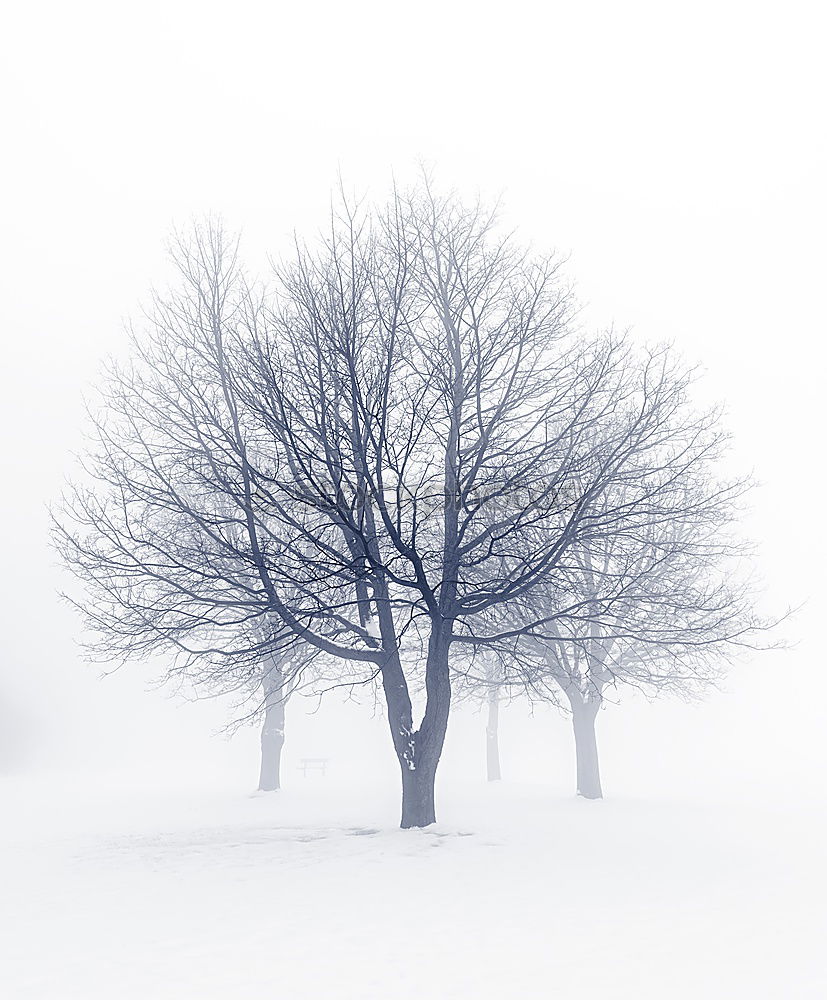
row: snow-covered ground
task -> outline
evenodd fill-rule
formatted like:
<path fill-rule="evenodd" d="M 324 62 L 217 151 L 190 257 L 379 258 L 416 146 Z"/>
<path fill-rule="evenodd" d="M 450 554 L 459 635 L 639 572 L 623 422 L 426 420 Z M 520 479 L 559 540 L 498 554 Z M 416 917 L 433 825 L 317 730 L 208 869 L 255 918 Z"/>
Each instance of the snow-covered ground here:
<path fill-rule="evenodd" d="M 136 666 L 99 681 L 89 669 L 56 651 L 35 668 L 3 673 L 7 715 L 26 725 L 1 727 L 16 751 L 0 755 L 0 1000 L 225 1000 L 264 995 L 293 1000 L 498 998 L 784 1000 L 827 997 L 823 941 L 827 940 L 827 807 L 823 790 L 827 751 L 822 720 L 827 691 L 815 626 L 804 633 L 816 637 L 791 653 L 768 654 L 733 671 L 725 691 L 698 705 L 624 697 L 601 714 L 598 726 L 606 801 L 576 800 L 571 725 L 551 708 L 505 703 L 500 716 L 504 783 L 487 787 L 484 778 L 484 716 L 461 704 L 452 717 L 437 786 L 438 827 L 400 832 L 398 775 L 385 722 L 364 692 L 358 705 L 331 694 L 320 705 L 296 697 L 288 707 L 283 792 L 256 795 L 258 733 L 246 728 L 229 742 L 215 733 L 234 713 L 224 702 L 187 703 L 147 688 L 147 676 Z M 803 678 L 793 711 L 779 700 L 779 679 Z M 301 757 L 330 757 L 329 774 L 301 776 Z M 12 665 L 39 653 L 22 647 Z"/>
<path fill-rule="evenodd" d="M 226 775 L 190 788 L 175 778 L 158 789 L 127 778 L 54 780 L 23 775 L 3 779 L 0 995 L 10 998 L 231 998 L 266 995 L 287 998 L 486 998 L 554 996 L 564 998 L 823 998 L 827 993 L 824 958 L 825 815 L 809 808 L 617 798 L 591 804 L 536 784 L 441 783 L 439 826 L 419 832 L 397 830 L 395 791 L 389 781 L 372 787 L 333 778 L 291 776 L 287 792 L 251 795 Z"/>

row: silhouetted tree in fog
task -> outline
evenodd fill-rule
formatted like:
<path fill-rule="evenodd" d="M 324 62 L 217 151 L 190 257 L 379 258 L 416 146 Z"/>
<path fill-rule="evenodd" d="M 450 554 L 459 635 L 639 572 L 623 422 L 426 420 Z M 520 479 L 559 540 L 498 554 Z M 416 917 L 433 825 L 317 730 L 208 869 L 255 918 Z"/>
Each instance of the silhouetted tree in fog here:
<path fill-rule="evenodd" d="M 511 684 L 505 679 L 515 675 L 512 663 L 507 669 L 500 660 L 500 652 L 492 648 L 477 653 L 468 663 L 455 656 L 452 661 L 453 684 L 457 700 L 470 702 L 485 712 L 485 755 L 486 777 L 490 783 L 502 780 L 502 773 L 499 744 L 499 732 L 500 710 L 504 692 L 511 697 Z"/>
<path fill-rule="evenodd" d="M 736 530 L 751 483 L 747 478 L 726 478 L 721 472 L 729 441 L 718 409 L 697 410 L 689 396 L 694 374 L 666 347 L 629 355 L 613 413 L 620 436 L 594 425 L 596 467 L 583 466 L 570 476 L 558 503 L 580 509 L 572 521 L 570 542 L 541 587 L 534 588 L 520 617 L 535 622 L 519 634 L 500 626 L 500 635 L 510 641 L 497 652 L 498 683 L 472 666 L 462 674 L 465 685 L 491 701 L 503 689 L 560 704 L 560 693 L 570 708 L 575 738 L 578 793 L 591 799 L 602 796 L 594 721 L 608 691 L 625 684 L 652 693 L 671 691 L 687 695 L 703 690 L 740 649 L 754 648 L 773 623 L 754 611 L 754 594 L 744 570 L 748 549 Z"/>
<path fill-rule="evenodd" d="M 110 363 L 95 406 L 90 407 L 91 430 L 82 474 L 53 516 L 56 547 L 84 587 L 72 597 L 85 616 L 90 653 L 106 663 L 166 655 L 169 680 L 212 693 L 241 693 L 246 696 L 245 718 L 263 715 L 261 786 L 278 787 L 278 763 L 283 735 L 284 702 L 299 682 L 310 657 L 291 632 L 272 628 L 244 521 L 242 460 L 233 422 L 233 404 L 224 384 L 223 335 L 253 301 L 237 262 L 237 246 L 216 225 L 208 225 L 174 241 L 171 250 L 181 285 L 164 295 L 156 294 L 140 333 L 132 333 L 132 355 L 126 365 Z"/>
<path fill-rule="evenodd" d="M 668 692 L 691 696 L 704 690 L 740 650 L 755 647 L 772 623 L 754 610 L 754 594 L 743 564 L 747 550 L 736 529 L 750 484 L 747 479 L 723 479 L 720 472 L 727 439 L 716 410 L 694 414 L 688 400 L 689 372 L 664 367 L 665 405 L 656 426 L 661 456 L 651 474 L 660 485 L 655 507 L 640 510 L 640 494 L 632 481 L 623 481 L 600 501 L 622 515 L 606 532 L 591 533 L 571 548 L 551 589 L 533 596 L 548 615 L 548 624 L 529 639 L 526 647 L 538 657 L 528 656 L 525 676 L 530 690 L 558 703 L 557 689 L 561 690 L 570 706 L 575 740 L 578 794 L 590 799 L 603 797 L 594 722 L 608 692 L 625 686 L 653 694 Z"/>
<path fill-rule="evenodd" d="M 269 652 L 263 662 L 262 677 L 262 686 L 264 697 L 261 737 L 261 762 L 259 782 L 259 790 L 266 791 L 278 790 L 281 786 L 281 756 L 285 738 L 285 708 L 291 692 L 285 680 L 286 653 Z"/>
<path fill-rule="evenodd" d="M 235 244 L 216 226 L 200 227 L 175 247 L 183 289 L 157 301 L 146 331 L 135 335 L 132 363 L 111 369 L 95 424 L 97 446 L 86 463 L 90 485 L 77 488 L 56 528 L 64 556 L 86 585 L 85 613 L 104 653 L 132 656 L 169 648 L 182 670 L 209 670 L 216 684 L 232 683 L 269 657 L 299 676 L 306 661 L 293 650 L 311 649 L 317 685 L 381 682 L 402 783 L 402 826 L 423 826 L 435 821 L 434 787 L 451 707 L 451 664 L 513 650 L 521 677 L 542 642 L 577 641 L 575 626 L 597 600 L 612 608 L 603 577 L 597 597 L 585 596 L 573 568 L 594 548 L 615 537 L 632 560 L 636 535 L 672 517 L 669 498 L 698 461 L 715 427 L 682 423 L 668 352 L 636 352 L 622 336 L 585 336 L 570 324 L 571 300 L 556 258 L 530 254 L 499 233 L 492 213 L 434 193 L 427 181 L 374 210 L 340 201 L 326 237 L 310 248 L 298 242 L 293 260 L 278 266 L 269 292 L 247 285 L 237 265 Z"/>
<path fill-rule="evenodd" d="M 275 611 L 286 622 L 314 622 L 314 632 L 305 639 L 344 659 L 361 658 L 381 679 L 403 784 L 403 826 L 426 825 L 434 820 L 434 781 L 450 709 L 449 651 L 470 632 L 469 621 L 486 604 L 507 601 L 511 592 L 542 578 L 547 548 L 495 579 L 483 570 L 489 551 L 536 517 L 548 500 L 538 497 L 534 510 L 517 507 L 517 490 L 534 479 L 541 454 L 551 449 L 549 428 L 572 426 L 589 390 L 588 377 L 597 362 L 568 340 L 567 297 L 551 261 L 532 262 L 504 240 L 494 240 L 491 216 L 433 197 L 427 190 L 396 200 L 371 218 L 346 210 L 320 251 L 298 250 L 295 264 L 282 269 L 274 313 L 251 330 L 244 381 L 236 387 L 245 409 L 269 434 L 280 465 L 256 470 L 255 502 L 288 541 L 274 574 L 292 579 L 304 598 L 302 610 L 282 608 L 277 583 L 267 583 Z M 419 668 L 424 674 L 425 706 L 416 725 L 410 687 Z M 492 474 L 498 476 L 497 499 L 485 494 Z M 478 584 L 490 587 L 484 599 Z"/>
<path fill-rule="evenodd" d="M 487 696 L 486 751 L 486 772 L 488 781 L 498 781 L 502 778 L 499 745 L 499 716 L 501 693 L 501 685 L 497 663 L 493 662 L 486 667 L 486 678 L 489 684 Z"/>

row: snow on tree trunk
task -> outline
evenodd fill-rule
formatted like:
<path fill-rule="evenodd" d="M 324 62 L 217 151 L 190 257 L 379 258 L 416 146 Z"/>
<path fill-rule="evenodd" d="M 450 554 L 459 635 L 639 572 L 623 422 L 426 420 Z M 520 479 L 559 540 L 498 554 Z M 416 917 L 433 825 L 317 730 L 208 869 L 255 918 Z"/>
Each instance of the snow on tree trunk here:
<path fill-rule="evenodd" d="M 595 728 L 596 715 L 600 703 L 596 701 L 580 702 L 573 700 L 572 705 L 573 724 L 575 739 L 577 779 L 577 794 L 589 799 L 602 799 L 602 792 L 599 769 L 599 762 Z"/>
<path fill-rule="evenodd" d="M 488 694 L 488 718 L 486 730 L 486 744 L 487 778 L 489 782 L 501 780 L 501 772 L 498 734 L 499 712 L 499 687 L 490 687 Z"/>
<path fill-rule="evenodd" d="M 391 726 L 402 778 L 402 828 L 423 827 L 436 822 L 435 805 L 435 778 L 445 739 L 450 708 L 451 692 L 448 664 L 449 634 L 447 627 L 433 631 L 429 643 L 426 671 L 427 703 L 421 726 L 417 731 L 412 731 L 412 712 L 406 684 L 397 657 L 395 661 L 387 660 L 383 673 L 383 682 L 388 703 L 389 717 L 394 720 Z"/>

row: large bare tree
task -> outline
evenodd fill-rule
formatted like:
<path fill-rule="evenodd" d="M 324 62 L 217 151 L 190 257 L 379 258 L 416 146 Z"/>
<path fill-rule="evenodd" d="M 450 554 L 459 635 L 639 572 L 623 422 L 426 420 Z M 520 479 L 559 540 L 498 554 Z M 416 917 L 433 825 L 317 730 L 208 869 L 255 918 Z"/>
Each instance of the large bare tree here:
<path fill-rule="evenodd" d="M 184 289 L 156 302 L 149 328 L 135 338 L 133 363 L 111 372 L 96 429 L 98 445 L 89 464 L 92 485 L 76 492 L 63 542 L 68 560 L 93 589 L 85 609 L 106 650 L 135 655 L 166 642 L 186 665 L 198 656 L 229 675 L 252 654 L 310 646 L 330 684 L 381 681 L 402 780 L 402 826 L 424 826 L 435 820 L 434 786 L 451 707 L 451 661 L 519 645 L 520 637 L 545 638 L 586 604 L 580 591 L 565 592 L 572 559 L 596 541 L 669 517 L 664 497 L 712 443 L 714 426 L 684 420 L 680 382 L 666 352 L 640 353 L 616 335 L 586 337 L 572 322 L 571 300 L 557 259 L 530 254 L 498 229 L 492 213 L 434 193 L 428 182 L 376 209 L 352 207 L 342 198 L 326 237 L 277 268 L 274 287 L 266 294 L 248 286 L 236 265 L 235 244 L 215 225 L 199 228 L 175 250 Z M 250 643 L 260 623 L 268 622 L 268 640 Z M 563 594 L 548 608 L 537 595 Z"/>
<path fill-rule="evenodd" d="M 521 607 L 520 599 L 545 580 L 572 539 L 571 514 L 558 500 L 573 471 L 594 455 L 596 424 L 617 435 L 609 417 L 620 392 L 628 351 L 613 338 L 582 342 L 569 327 L 569 299 L 555 260 L 531 258 L 495 233 L 492 216 L 425 191 L 394 199 L 388 209 L 368 219 L 353 212 L 334 220 L 331 236 L 320 250 L 299 249 L 295 263 L 281 270 L 276 309 L 256 322 L 236 392 L 271 437 L 280 462 L 251 472 L 253 502 L 290 542 L 279 570 L 305 598 L 301 612 L 279 606 L 282 599 L 263 559 L 262 576 L 276 612 L 306 640 L 343 658 L 363 658 L 380 675 L 403 784 L 402 826 L 424 825 L 435 820 L 434 779 L 445 736 L 451 700 L 449 664 L 452 646 L 502 641 L 479 633 L 492 608 Z M 419 670 L 424 674 L 424 707 L 416 719 L 410 689 Z M 304 621 L 323 622 L 331 628 L 302 633 Z"/>

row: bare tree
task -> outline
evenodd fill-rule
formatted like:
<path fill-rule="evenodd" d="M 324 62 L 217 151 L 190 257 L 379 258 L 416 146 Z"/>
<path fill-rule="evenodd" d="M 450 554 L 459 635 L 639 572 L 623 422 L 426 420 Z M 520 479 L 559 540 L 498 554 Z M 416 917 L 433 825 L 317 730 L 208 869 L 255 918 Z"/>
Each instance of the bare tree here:
<path fill-rule="evenodd" d="M 585 337 L 573 326 L 571 301 L 556 258 L 531 255 L 497 230 L 494 214 L 435 194 L 427 183 L 376 211 L 341 202 L 326 238 L 312 250 L 299 243 L 292 263 L 277 267 L 275 288 L 267 295 L 247 286 L 236 262 L 236 245 L 212 225 L 175 245 L 184 290 L 156 301 L 147 332 L 135 339 L 133 363 L 111 370 L 96 428 L 97 446 L 87 466 L 93 485 L 76 490 L 57 532 L 67 559 L 87 584 L 86 615 L 107 656 L 170 647 L 182 669 L 207 662 L 219 683 L 262 655 L 304 645 L 316 651 L 319 675 L 329 685 L 381 682 L 402 780 L 402 826 L 423 826 L 435 821 L 434 785 L 451 706 L 451 661 L 520 647 L 521 636 L 545 641 L 589 603 L 576 591 L 546 607 L 537 595 L 563 594 L 575 554 L 608 537 L 632 538 L 640 527 L 672 516 L 664 497 L 715 437 L 712 425 L 679 423 L 682 404 L 666 351 L 640 356 L 618 335 Z M 265 620 L 272 631 L 266 643 L 249 639 Z M 421 688 L 425 703 L 415 712 L 414 696 Z"/>
<path fill-rule="evenodd" d="M 434 820 L 434 778 L 447 727 L 451 697 L 450 661 L 460 648 L 505 649 L 521 635 L 543 638 L 558 620 L 572 619 L 585 603 L 579 593 L 564 594 L 561 605 L 546 609 L 533 595 L 564 587 L 570 553 L 608 536 L 631 538 L 645 525 L 669 519 L 669 496 L 720 438 L 714 420 L 687 413 L 686 377 L 666 349 L 638 353 L 620 336 L 584 338 L 571 329 L 569 300 L 555 262 L 527 257 L 507 239 L 496 239 L 492 216 L 434 195 L 427 186 L 370 218 L 344 208 L 321 251 L 299 247 L 294 265 L 281 269 L 278 307 L 253 331 L 239 397 L 271 436 L 280 469 L 256 474 L 257 494 L 282 535 L 298 539 L 281 570 L 304 597 L 300 619 L 333 624 L 335 631 L 304 636 L 343 657 L 362 657 L 381 677 L 403 784 L 403 826 L 422 825 Z M 410 688 L 419 667 L 424 674 L 425 705 L 416 724 Z M 282 495 L 300 515 L 282 512 Z M 276 608 L 278 587 L 269 588 Z"/>
<path fill-rule="evenodd" d="M 486 745 L 486 769 L 488 782 L 499 781 L 502 777 L 499 744 L 499 717 L 501 694 L 501 682 L 496 662 L 489 661 L 486 671 L 486 678 L 488 682 L 487 701 Z"/>
<path fill-rule="evenodd" d="M 325 690 L 331 683 L 316 669 L 320 657 L 318 648 L 305 643 L 286 641 L 277 624 L 268 634 L 264 633 L 262 637 L 266 652 L 261 662 L 260 679 L 261 700 L 254 706 L 253 717 L 261 716 L 261 762 L 259 784 L 259 791 L 275 791 L 281 788 L 281 757 L 285 739 L 286 706 L 291 697 L 299 691 L 312 695 Z"/>
<path fill-rule="evenodd" d="M 335 632 L 298 635 L 343 658 L 363 658 L 381 677 L 403 785 L 403 826 L 425 825 L 435 820 L 434 781 L 451 707 L 449 652 L 454 644 L 499 642 L 500 636 L 482 637 L 474 627 L 492 608 L 514 602 L 544 580 L 570 541 L 567 512 L 560 508 L 555 490 L 595 439 L 584 427 L 608 417 L 612 388 L 621 377 L 625 349 L 611 338 L 584 345 L 568 329 L 569 301 L 554 260 L 532 260 L 505 239 L 494 239 L 493 217 L 423 191 L 394 201 L 370 222 L 345 210 L 321 251 L 298 250 L 295 265 L 282 269 L 277 311 L 254 329 L 243 382 L 235 388 L 247 412 L 256 413 L 282 459 L 279 469 L 255 470 L 256 500 L 281 527 L 279 535 L 299 540 L 278 569 L 305 598 L 302 614 L 281 611 L 278 587 L 266 584 L 276 611 L 285 623 L 308 620 L 330 622 Z M 411 696 L 412 677 L 421 664 L 426 702 L 417 726 Z M 534 548 L 520 541 L 532 529 Z"/>
<path fill-rule="evenodd" d="M 483 648 L 475 651 L 471 658 L 453 655 L 451 665 L 454 700 L 460 703 L 469 702 L 485 717 L 485 758 L 486 776 L 488 783 L 502 780 L 502 773 L 499 744 L 499 731 L 500 711 L 504 693 L 510 699 L 516 679 L 516 672 L 511 664 L 503 663 L 500 652 L 494 648 Z"/>
<path fill-rule="evenodd" d="M 502 689 L 569 706 L 575 738 L 578 794 L 588 798 L 602 798 L 595 720 L 608 692 L 624 685 L 653 694 L 667 691 L 690 697 L 705 690 L 740 651 L 766 645 L 765 635 L 777 622 L 757 614 L 749 569 L 749 546 L 737 530 L 752 483 L 747 477 L 726 478 L 722 473 L 730 442 L 718 408 L 698 410 L 691 399 L 695 374 L 667 346 L 627 355 L 623 379 L 615 388 L 614 429 L 601 422 L 590 426 L 598 439 L 591 455 L 599 464 L 574 468 L 558 498 L 561 506 L 580 508 L 571 523 L 570 543 L 558 554 L 551 574 L 526 597 L 529 606 L 517 612 L 512 604 L 496 611 L 488 629 L 513 642 L 497 649 L 497 683 L 492 685 L 490 660 L 482 672 L 472 664 L 461 671 L 465 688 L 494 703 Z M 506 626 L 515 615 L 528 625 L 520 635 Z M 533 544 L 534 528 L 518 544 Z M 489 746 L 497 728 L 488 722 Z"/>
<path fill-rule="evenodd" d="M 291 692 L 285 681 L 285 655 L 272 652 L 265 659 L 262 674 L 262 687 L 264 695 L 263 718 L 261 733 L 261 762 L 259 782 L 259 791 L 273 791 L 281 788 L 281 756 L 285 738 L 285 708 Z"/>
<path fill-rule="evenodd" d="M 200 693 L 242 695 L 241 720 L 263 717 L 260 787 L 278 788 L 285 702 L 299 683 L 316 650 L 297 642 L 293 633 L 273 625 L 260 584 L 239 498 L 244 493 L 242 463 L 234 430 L 232 400 L 224 390 L 223 334 L 255 300 L 238 266 L 237 245 L 215 224 L 210 223 L 174 240 L 170 249 L 181 280 L 178 289 L 155 295 L 140 333 L 132 333 L 132 355 L 126 366 L 110 362 L 95 405 L 89 406 L 91 431 L 82 473 L 53 514 L 53 535 L 60 553 L 84 587 L 70 598 L 83 613 L 88 630 L 87 647 L 94 658 L 109 664 L 167 654 L 167 681 L 194 687 Z"/>
<path fill-rule="evenodd" d="M 556 690 L 547 688 L 548 680 L 564 694 L 571 712 L 575 740 L 578 795 L 592 799 L 602 797 L 595 722 L 607 692 L 626 685 L 650 694 L 676 693 L 685 697 L 699 694 L 715 682 L 728 662 L 744 648 L 754 648 L 774 623 L 758 615 L 749 575 L 745 571 L 747 546 L 736 534 L 742 501 L 750 487 L 749 479 L 723 481 L 716 473 L 727 442 L 716 411 L 693 416 L 684 402 L 684 420 L 676 419 L 675 410 L 661 428 L 672 481 L 665 479 L 659 511 L 640 516 L 637 492 L 621 483 L 616 497 L 602 502 L 625 510 L 624 521 L 606 534 L 593 534 L 571 550 L 554 589 L 534 596 L 549 613 L 548 625 L 527 640 L 538 660 L 527 659 L 529 689 L 559 703 Z M 684 397 L 688 373 L 670 373 L 669 379 Z"/>

